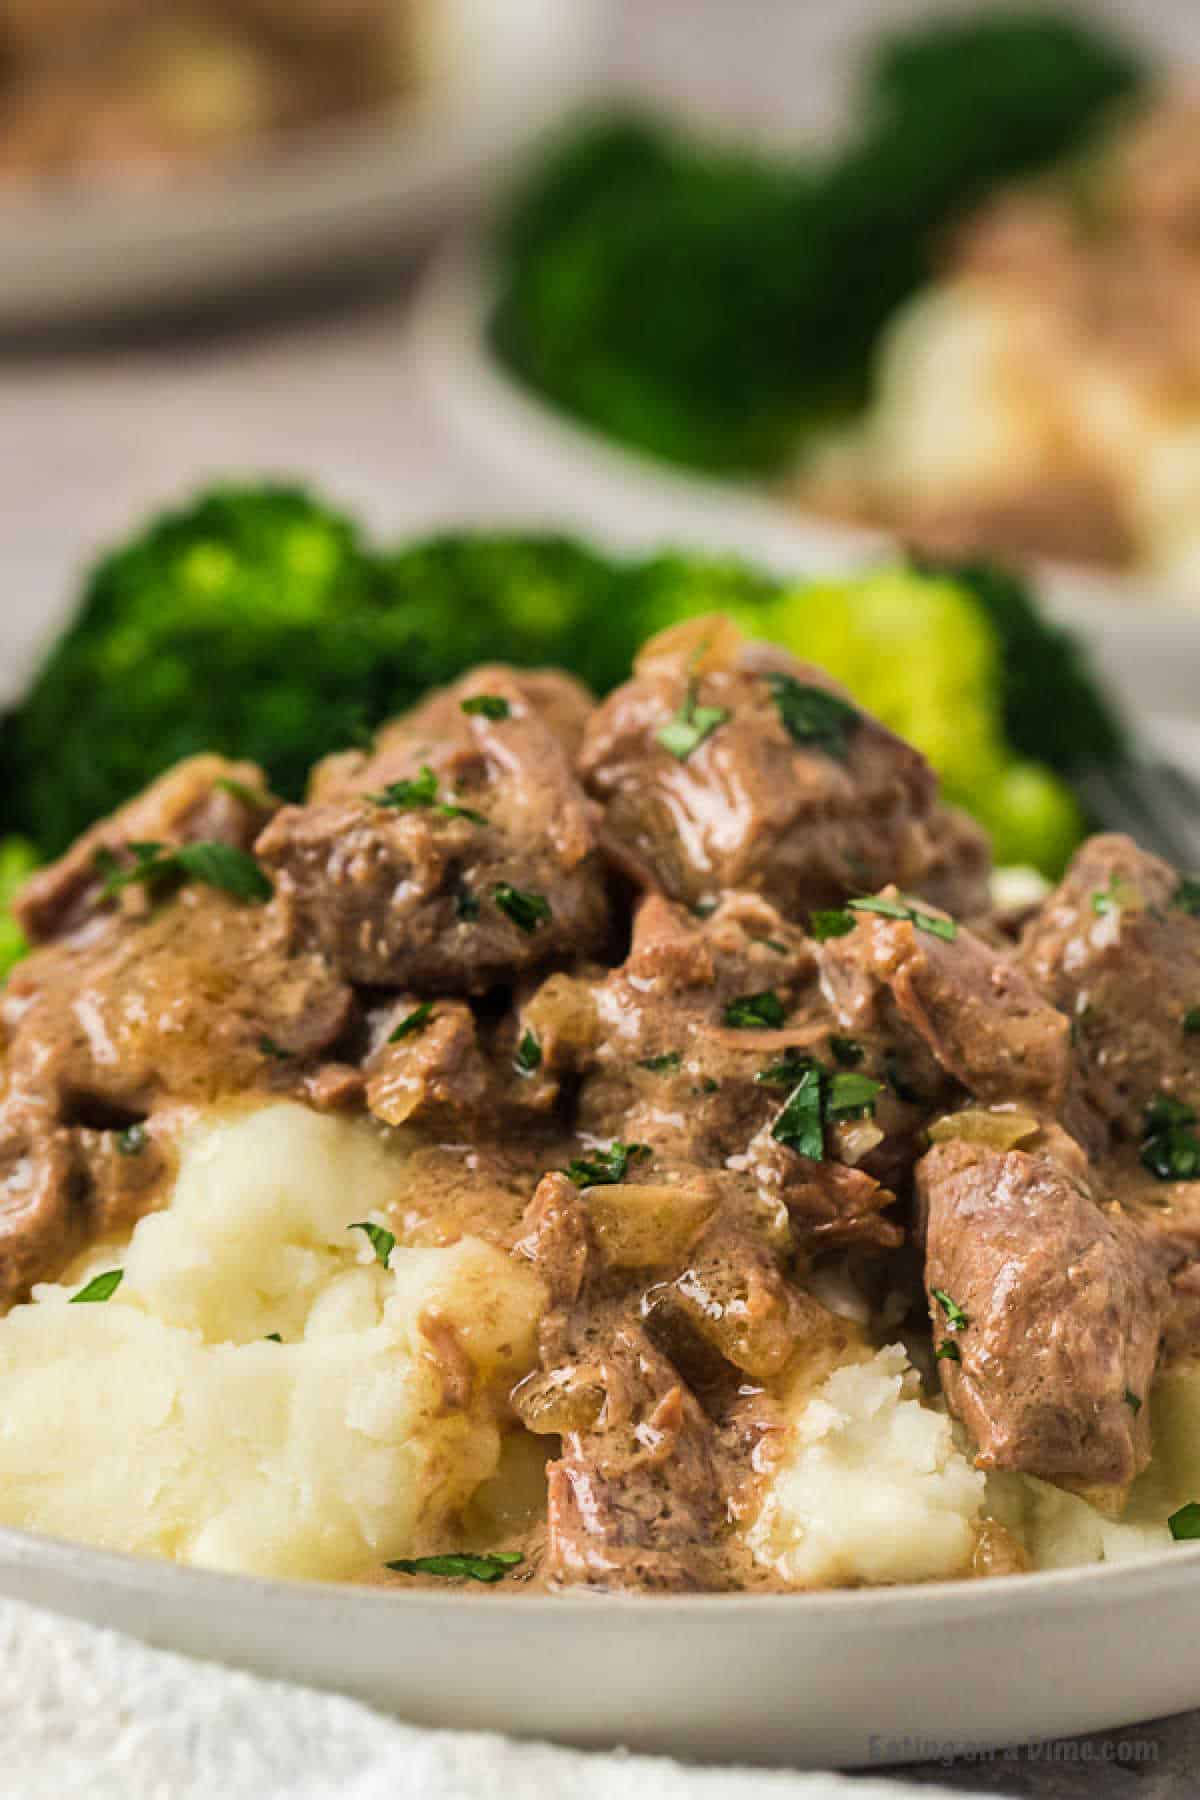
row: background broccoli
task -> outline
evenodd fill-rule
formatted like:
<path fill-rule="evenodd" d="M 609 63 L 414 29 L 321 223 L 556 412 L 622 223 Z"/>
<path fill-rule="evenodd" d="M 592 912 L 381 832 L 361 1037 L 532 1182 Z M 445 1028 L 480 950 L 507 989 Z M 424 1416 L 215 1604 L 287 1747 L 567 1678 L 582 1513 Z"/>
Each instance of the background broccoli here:
<path fill-rule="evenodd" d="M 713 470 L 765 473 L 786 469 L 810 430 L 864 403 L 878 333 L 897 305 L 930 277 L 941 231 L 1000 183 L 1044 167 L 1079 145 L 1111 103 L 1138 90 L 1145 73 L 1129 50 L 1071 18 L 1019 8 L 933 22 L 884 40 L 864 72 L 858 135 L 825 160 L 791 164 L 705 145 L 643 118 L 616 119 L 576 129 L 520 194 L 501 237 L 502 289 L 492 326 L 494 345 L 521 377 L 561 407 L 618 439 L 677 463 Z"/>
<path fill-rule="evenodd" d="M 205 748 L 260 761 L 280 793 L 298 798 L 313 760 L 354 740 L 474 662 L 562 663 L 602 694 L 623 678 L 643 637 L 687 615 L 719 609 L 839 674 L 863 703 L 924 748 L 954 796 L 993 829 L 1000 858 L 1058 871 L 1084 826 L 1066 777 L 1083 762 L 1113 762 L 1122 753 L 1119 723 L 1071 641 L 1042 620 L 1018 581 L 982 566 L 898 565 L 840 581 L 781 584 L 736 562 L 683 554 L 627 561 L 606 558 L 560 536 L 448 533 L 396 551 L 375 552 L 349 520 L 296 488 L 220 489 L 165 517 L 102 562 L 86 584 L 78 616 L 0 732 L 1 826 L 54 855 L 180 756 Z"/>
<path fill-rule="evenodd" d="M 33 845 L 21 837 L 11 837 L 0 841 L 0 982 L 4 979 L 13 965 L 25 954 L 28 947 L 23 934 L 11 912 L 11 902 L 28 877 L 36 868 L 40 859 Z"/>

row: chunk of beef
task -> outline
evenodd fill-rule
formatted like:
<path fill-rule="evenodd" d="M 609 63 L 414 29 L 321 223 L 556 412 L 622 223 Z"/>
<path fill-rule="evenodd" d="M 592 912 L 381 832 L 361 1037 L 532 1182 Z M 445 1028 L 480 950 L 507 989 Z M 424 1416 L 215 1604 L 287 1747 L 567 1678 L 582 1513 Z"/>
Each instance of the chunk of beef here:
<path fill-rule="evenodd" d="M 373 755 L 340 757 L 316 773 L 313 804 L 282 809 L 257 843 L 257 854 L 275 874 L 299 944 L 321 951 L 347 980 L 426 993 L 478 992 L 527 970 L 597 951 L 605 944 L 609 926 L 606 871 L 598 849 L 592 807 L 578 786 L 558 731 L 570 733 L 560 693 L 546 700 L 538 678 L 524 682 L 501 668 L 473 675 L 385 730 Z M 462 711 L 463 703 L 486 694 L 507 710 L 501 718 Z"/>
<path fill-rule="evenodd" d="M 1200 1003 L 1200 919 L 1176 901 L 1181 882 L 1172 867 L 1120 835 L 1092 837 L 1077 853 L 1060 887 L 1049 897 L 1024 932 L 1020 954 L 1035 982 L 1070 1021 L 1078 1083 L 1079 1129 L 1099 1151 L 1110 1141 L 1136 1143 L 1142 1136 L 1147 1107 L 1159 1093 L 1194 1103 L 1200 1100 L 1200 1039 L 1185 1028 L 1188 1012 Z"/>
<path fill-rule="evenodd" d="M 227 761 L 215 755 L 197 755 L 178 764 L 110 818 L 99 822 L 79 839 L 65 855 L 30 879 L 15 902 L 14 911 L 29 939 L 40 943 L 76 930 L 92 912 L 110 905 L 103 897 L 104 874 L 97 862 L 124 852 L 131 843 L 155 842 L 169 846 L 209 839 L 247 850 L 276 808 L 262 771 L 252 763 Z M 121 904 L 129 911 L 145 910 L 145 894 L 133 887 L 124 894 Z"/>
<path fill-rule="evenodd" d="M 452 1119 L 458 1123 L 478 1125 L 487 1114 L 498 1110 L 497 1084 L 480 1048 L 476 1022 L 468 1006 L 460 1001 L 438 1000 L 428 1015 L 411 996 L 375 1015 L 373 1034 L 375 1042 L 364 1063 L 366 1101 L 370 1111 L 388 1125 L 423 1122 L 433 1125 Z"/>
<path fill-rule="evenodd" d="M 1084 1153 L 1066 1134 L 1052 1127 L 1031 1148 L 999 1152 L 977 1143 L 954 1141 L 937 1144 L 918 1166 L 918 1190 L 927 1221 L 926 1277 L 936 1342 L 958 1352 L 941 1354 L 938 1364 L 947 1401 L 978 1444 L 977 1465 L 986 1469 L 1015 1469 L 1088 1494 L 1097 1504 L 1114 1506 L 1150 1457 L 1149 1406 L 1144 1406 L 1155 1366 L 1167 1289 L 1128 1218 L 1093 1187 Z"/>
<path fill-rule="evenodd" d="M 964 885 L 974 903 L 977 885 L 968 872 L 981 856 L 978 837 L 964 833 L 961 860 L 936 806 L 936 780 L 920 754 L 852 705 L 828 677 L 770 646 L 745 642 L 727 620 L 717 617 L 690 622 L 650 641 L 637 660 L 634 677 L 600 707 L 590 722 L 580 761 L 585 786 L 603 805 L 606 844 L 644 884 L 694 906 L 735 888 L 757 891 L 792 920 L 893 880 L 917 891 L 928 876 L 942 889 L 952 885 L 951 865 L 962 860 Z"/>
<path fill-rule="evenodd" d="M 1022 1101 L 1053 1115 L 1063 1104 L 1069 1069 L 1070 1047 L 1068 1022 L 1039 993 L 1015 955 L 991 945 L 960 925 L 950 939 L 908 919 L 862 911 L 850 932 L 825 942 L 821 955 L 823 985 L 843 1026 L 850 1032 L 877 1031 L 932 1057 L 939 1068 L 978 1098 L 991 1102 Z M 891 888 L 880 897 L 887 906 L 903 905 L 903 896 Z"/>

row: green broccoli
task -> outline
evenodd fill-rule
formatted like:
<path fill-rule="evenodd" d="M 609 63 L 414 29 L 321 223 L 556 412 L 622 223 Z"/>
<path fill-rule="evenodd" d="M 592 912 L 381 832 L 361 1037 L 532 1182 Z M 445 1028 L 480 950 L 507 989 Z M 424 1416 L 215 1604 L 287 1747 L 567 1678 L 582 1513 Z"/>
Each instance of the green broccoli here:
<path fill-rule="evenodd" d="M 29 946 L 11 910 L 12 899 L 38 865 L 40 859 L 33 845 L 23 838 L 10 837 L 0 841 L 0 982 L 5 978 L 14 964 L 26 954 Z"/>
<path fill-rule="evenodd" d="M 1131 52 L 1077 21 L 1021 9 L 937 21 L 885 40 L 867 70 L 859 132 L 843 150 L 805 165 L 699 143 L 642 117 L 624 117 L 577 127 L 518 196 L 501 236 L 502 286 L 492 325 L 493 342 L 515 371 L 557 405 L 622 441 L 673 462 L 716 471 L 785 472 L 809 433 L 865 401 L 878 333 L 897 305 L 931 276 L 938 234 L 999 183 L 1047 166 L 1080 144 L 1112 102 L 1136 91 L 1145 75 Z"/>
<path fill-rule="evenodd" d="M 863 702 L 925 749 L 953 795 L 992 827 L 1000 856 L 1057 871 L 1083 828 L 1078 808 L 1063 779 L 1082 761 L 1112 762 L 1120 750 L 1120 727 L 1070 641 L 1043 623 L 1019 583 L 990 569 L 898 566 L 839 581 L 786 585 L 731 560 L 678 553 L 641 560 L 611 560 L 563 537 L 514 533 L 447 533 L 386 554 L 372 551 L 349 521 L 296 489 L 221 489 L 162 519 L 101 563 L 85 589 L 82 611 L 0 734 L 0 770 L 9 810 L 3 829 L 23 832 L 52 855 L 182 755 L 208 748 L 260 761 L 278 792 L 299 797 L 311 762 L 369 731 L 472 663 L 564 664 L 601 694 L 624 678 L 638 646 L 651 633 L 697 612 L 726 611 L 748 632 L 773 637 L 842 677 Z M 1053 709 L 1035 700 L 1050 686 Z"/>

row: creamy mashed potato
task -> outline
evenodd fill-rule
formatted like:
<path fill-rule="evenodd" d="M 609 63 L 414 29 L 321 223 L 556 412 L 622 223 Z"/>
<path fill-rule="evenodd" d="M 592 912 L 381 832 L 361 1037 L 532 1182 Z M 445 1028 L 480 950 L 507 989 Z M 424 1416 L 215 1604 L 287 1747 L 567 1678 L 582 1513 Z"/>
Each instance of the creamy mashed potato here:
<path fill-rule="evenodd" d="M 823 1587 L 857 1582 L 882 1583 L 952 1577 L 969 1573 L 986 1483 L 955 1443 L 950 1419 L 919 1399 L 919 1379 L 901 1346 L 893 1344 L 872 1356 L 836 1369 L 814 1392 L 808 1388 L 794 1405 L 790 1447 L 746 1536 L 755 1558 L 789 1583 Z"/>
<path fill-rule="evenodd" d="M 434 1548 L 478 1489 L 498 1474 L 505 1432 L 504 1396 L 533 1363 L 543 1289 L 537 1277 L 477 1238 L 443 1249 L 395 1248 L 385 1270 L 354 1221 L 384 1222 L 405 1181 L 404 1157 L 368 1126 L 283 1103 L 202 1123 L 188 1134 L 170 1207 L 139 1222 L 128 1240 L 92 1249 L 61 1286 L 44 1286 L 0 1322 L 0 1520 L 66 1537 L 230 1571 L 332 1578 L 354 1575 L 395 1557 Z M 121 1288 L 106 1304 L 67 1304 L 96 1272 L 123 1267 Z"/>

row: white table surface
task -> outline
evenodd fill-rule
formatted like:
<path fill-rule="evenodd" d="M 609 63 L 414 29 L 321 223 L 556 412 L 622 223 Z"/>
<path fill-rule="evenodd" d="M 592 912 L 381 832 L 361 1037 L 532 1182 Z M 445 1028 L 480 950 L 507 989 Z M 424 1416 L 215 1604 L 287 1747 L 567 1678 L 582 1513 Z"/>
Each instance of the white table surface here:
<path fill-rule="evenodd" d="M 359 513 L 373 530 L 392 537 L 455 521 L 536 515 L 537 501 L 485 491 L 433 416 L 405 359 L 405 317 L 414 271 L 397 266 L 393 281 L 371 295 L 343 296 L 324 309 L 265 310 L 181 330 L 139 330 L 116 341 L 0 345 L 0 683 L 10 688 L 32 660 L 34 635 L 49 638 L 72 604 L 77 572 L 98 547 L 119 537 L 147 512 L 217 477 L 269 473 L 312 481 Z M 914 0 L 625 0 L 613 47 L 613 71 L 624 82 L 669 102 L 695 105 L 744 129 L 780 134 L 794 118 L 834 118 L 852 41 L 881 14 L 896 19 L 923 10 Z M 924 1782 L 1057 1800 L 1096 1795 L 1154 1800 L 1188 1800 L 1200 1790 L 1199 1714 L 1043 1752 L 1025 1752 L 978 1766 L 925 1764 L 913 1772 Z M 1158 0 L 1138 10 L 1167 43 L 1200 57 L 1200 29 L 1191 0 Z"/>

